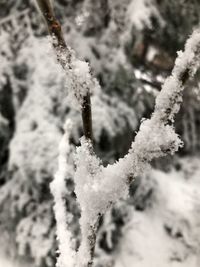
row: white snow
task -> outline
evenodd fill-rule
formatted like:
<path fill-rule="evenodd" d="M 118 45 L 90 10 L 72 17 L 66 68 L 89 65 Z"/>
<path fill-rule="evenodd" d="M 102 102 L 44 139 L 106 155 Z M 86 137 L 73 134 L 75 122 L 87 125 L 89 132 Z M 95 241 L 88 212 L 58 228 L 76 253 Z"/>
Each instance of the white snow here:
<path fill-rule="evenodd" d="M 3 267 L 18 267 L 18 265 L 14 265 L 14 263 L 8 260 L 1 256 L 0 257 L 0 266 Z"/>
<path fill-rule="evenodd" d="M 162 26 L 164 26 L 164 22 L 154 2 L 154 0 L 132 0 L 128 6 L 127 15 L 132 25 L 133 24 L 136 28 L 136 29 L 140 31 L 144 29 L 145 27 L 152 28 L 152 26 L 151 17 L 154 16 L 157 18 L 161 25 Z"/>
<path fill-rule="evenodd" d="M 152 62 L 157 54 L 158 52 L 159 51 L 155 48 L 157 47 L 155 47 L 152 45 L 151 45 L 148 50 L 147 52 L 147 56 L 146 57 L 147 61 Z"/>
<path fill-rule="evenodd" d="M 76 59 L 73 57 L 72 61 L 69 68 L 66 69 L 67 73 L 66 72 L 67 77 L 71 78 L 71 84 L 67 87 L 70 88 L 69 93 L 69 101 L 71 101 L 75 104 L 73 105 L 76 106 L 78 100 L 79 107 L 81 107 L 83 103 L 83 99 L 88 93 L 92 93 L 94 89 L 96 86 L 97 81 L 92 76 L 90 72 L 89 64 L 87 62 Z"/>
<path fill-rule="evenodd" d="M 55 204 L 54 207 L 55 215 L 57 223 L 57 237 L 59 245 L 59 251 L 60 255 L 57 261 L 57 266 L 60 267 L 74 266 L 75 256 L 75 251 L 71 248 L 72 240 L 71 232 L 67 229 L 67 222 L 70 221 L 70 214 L 66 214 L 66 210 L 64 197 L 66 193 L 66 189 L 65 180 L 68 172 L 70 172 L 71 168 L 70 164 L 68 164 L 68 159 L 69 155 L 68 154 L 72 152 L 69 142 L 71 123 L 70 121 L 67 121 L 65 127 L 65 133 L 60 143 L 59 149 L 58 170 L 52 183 L 51 184 L 51 191 L 54 197 Z"/>
<path fill-rule="evenodd" d="M 153 170 L 147 175 L 154 183 L 152 204 L 143 211 L 139 211 L 133 210 L 131 220 L 124 229 L 124 237 L 121 241 L 121 245 L 119 249 L 116 253 L 116 260 L 115 267 L 147 267 L 151 266 L 158 267 L 198 267 L 199 265 L 199 222 L 198 209 L 200 201 L 199 193 L 200 177 L 199 158 L 189 158 L 181 161 L 183 168 L 180 172 L 173 170 L 169 173 Z M 186 175 L 189 170 L 190 176 Z"/>
<path fill-rule="evenodd" d="M 98 83 L 96 79 L 92 77 L 90 70 L 89 64 L 87 62 L 80 60 L 76 58 L 75 51 L 73 50 L 69 47 L 67 47 L 63 49 L 58 45 L 57 44 L 57 38 L 52 36 L 51 40 L 54 48 L 56 48 L 51 52 L 53 53 L 55 57 L 56 55 L 57 63 L 62 67 L 63 71 L 67 78 L 67 82 L 66 86 L 69 90 L 68 91 L 69 102 L 70 100 L 76 107 L 78 102 L 78 107 L 81 108 L 83 104 L 84 98 L 88 93 L 92 93 L 92 92 Z"/>
<path fill-rule="evenodd" d="M 30 263 L 23 263 L 15 259 L 11 259 L 11 258 L 2 254 L 0 254 L 0 267 L 35 267 Z"/>

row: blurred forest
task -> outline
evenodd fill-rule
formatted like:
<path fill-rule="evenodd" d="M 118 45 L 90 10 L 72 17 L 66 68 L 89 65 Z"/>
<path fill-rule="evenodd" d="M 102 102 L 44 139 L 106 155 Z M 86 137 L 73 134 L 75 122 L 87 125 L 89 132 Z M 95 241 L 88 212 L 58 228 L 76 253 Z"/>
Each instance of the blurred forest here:
<path fill-rule="evenodd" d="M 63 133 L 63 125 L 67 117 L 71 118 L 74 124 L 71 143 L 75 150 L 83 133 L 80 113 L 68 99 L 68 83 L 53 55 L 44 23 L 34 1 L 24 0 L 0 0 L 0 239 L 1 253 L 21 264 L 18 266 L 51 267 L 55 266 L 56 250 L 55 221 L 52 209 L 53 201 L 49 186 L 57 167 L 58 145 Z M 143 118 L 149 118 L 154 106 L 154 101 L 165 79 L 171 73 L 178 50 L 183 49 L 185 41 L 194 28 L 198 28 L 200 20 L 200 1 L 194 0 L 54 0 L 55 11 L 62 25 L 66 42 L 76 51 L 78 57 L 90 63 L 94 75 L 99 81 L 104 92 L 94 91 L 92 97 L 93 122 L 95 146 L 95 150 L 105 164 L 113 162 L 126 154 Z M 152 170 L 134 181 L 130 190 L 130 198 L 120 202 L 100 220 L 94 266 L 139 267 L 164 267 L 173 266 L 196 267 L 200 266 L 200 144 L 200 76 L 198 72 L 194 80 L 187 84 L 181 109 L 175 121 L 176 130 L 184 142 L 184 146 L 175 156 L 157 160 L 152 163 Z M 76 241 L 75 248 L 80 244 L 79 208 L 75 200 L 73 177 L 73 172 L 66 182 L 66 186 L 71 193 L 66 196 L 66 209 L 72 216 L 71 229 Z"/>

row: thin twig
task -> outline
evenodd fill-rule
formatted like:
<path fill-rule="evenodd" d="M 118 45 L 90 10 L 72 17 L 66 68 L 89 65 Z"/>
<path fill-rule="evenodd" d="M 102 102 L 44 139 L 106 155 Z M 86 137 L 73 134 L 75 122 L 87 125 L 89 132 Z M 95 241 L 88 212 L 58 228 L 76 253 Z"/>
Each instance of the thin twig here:
<path fill-rule="evenodd" d="M 49 33 L 52 37 L 53 41 L 53 45 L 58 61 L 65 70 L 65 67 L 67 63 L 70 67 L 71 59 L 71 52 L 64 39 L 60 23 L 59 22 L 56 18 L 51 4 L 50 0 L 36 0 L 44 18 L 48 28 Z M 93 140 L 92 127 L 92 118 L 91 107 L 90 92 L 88 91 L 86 95 L 83 98 L 81 109 L 82 117 L 83 128 L 83 132 L 86 138 L 91 140 L 92 141 Z M 61 57 L 62 54 L 66 55 L 66 58 Z"/>

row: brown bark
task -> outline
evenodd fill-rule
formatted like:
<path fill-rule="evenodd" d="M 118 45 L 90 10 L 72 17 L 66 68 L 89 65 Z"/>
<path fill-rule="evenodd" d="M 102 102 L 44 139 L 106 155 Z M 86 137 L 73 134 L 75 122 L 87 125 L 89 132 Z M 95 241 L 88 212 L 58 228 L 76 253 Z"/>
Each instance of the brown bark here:
<path fill-rule="evenodd" d="M 36 0 L 44 18 L 48 28 L 49 33 L 52 37 L 53 41 L 53 45 L 58 61 L 65 70 L 66 63 L 70 68 L 71 58 L 71 53 L 64 39 L 61 26 L 58 20 L 56 19 L 50 0 Z M 91 106 L 90 93 L 88 90 L 87 95 L 83 97 L 83 101 L 81 109 L 82 115 L 83 130 L 84 134 L 87 139 L 93 140 L 92 129 L 92 119 Z M 66 57 L 65 59 L 60 56 L 64 54 Z"/>

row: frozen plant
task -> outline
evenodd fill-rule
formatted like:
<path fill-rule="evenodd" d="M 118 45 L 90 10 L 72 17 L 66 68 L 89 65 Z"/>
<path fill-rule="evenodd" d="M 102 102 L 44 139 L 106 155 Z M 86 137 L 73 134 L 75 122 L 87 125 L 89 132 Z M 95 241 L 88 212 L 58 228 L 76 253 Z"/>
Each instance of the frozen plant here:
<path fill-rule="evenodd" d="M 183 144 L 178 135 L 175 133 L 173 124 L 175 116 L 179 110 L 182 99 L 182 92 L 187 81 L 194 76 L 200 64 L 200 31 L 196 30 L 189 39 L 186 44 L 184 52 L 178 52 L 178 56 L 171 76 L 165 82 L 156 100 L 155 109 L 150 119 L 142 121 L 139 131 L 135 138 L 127 155 L 115 163 L 104 167 L 101 161 L 95 154 L 93 149 L 90 101 L 90 92 L 97 84 L 96 80 L 92 78 L 88 64 L 77 60 L 73 52 L 66 44 L 63 38 L 60 25 L 57 21 L 53 13 L 51 5 L 48 0 L 37 0 L 48 26 L 49 31 L 52 37 L 53 44 L 58 61 L 63 68 L 72 78 L 72 83 L 71 88 L 80 105 L 82 114 L 83 125 L 85 137 L 81 138 L 81 146 L 77 148 L 75 158 L 76 170 L 74 174 L 75 187 L 75 191 L 81 211 L 80 223 L 82 236 L 81 244 L 77 252 L 73 251 L 72 241 L 67 227 L 67 217 L 62 199 L 64 193 L 65 177 L 67 170 L 67 160 L 69 141 L 65 139 L 68 135 L 67 130 L 61 142 L 60 148 L 59 167 L 58 172 L 52 185 L 52 191 L 55 201 L 55 213 L 57 221 L 57 231 L 60 247 L 60 255 L 58 263 L 58 267 L 87 267 L 92 266 L 93 262 L 97 228 L 99 219 L 108 209 L 120 199 L 127 197 L 129 187 L 135 176 L 140 175 L 149 168 L 149 164 L 152 160 L 166 155 L 175 153 Z"/>

